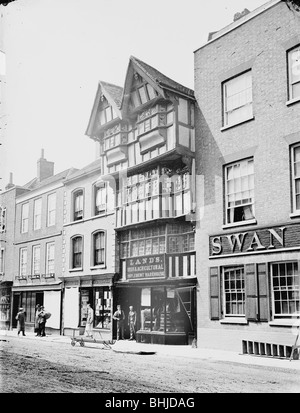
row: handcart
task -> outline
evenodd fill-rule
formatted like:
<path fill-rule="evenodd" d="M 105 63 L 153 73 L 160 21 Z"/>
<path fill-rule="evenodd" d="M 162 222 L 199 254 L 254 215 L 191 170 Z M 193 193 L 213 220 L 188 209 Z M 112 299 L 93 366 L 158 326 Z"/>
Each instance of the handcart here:
<path fill-rule="evenodd" d="M 74 346 L 77 342 L 82 347 L 84 347 L 86 343 L 102 344 L 103 345 L 103 349 L 112 349 L 111 345 L 113 345 L 115 341 L 109 340 L 104 340 L 102 336 L 100 331 L 96 331 L 93 336 L 85 336 L 83 335 L 75 336 L 75 329 L 73 329 L 73 335 L 71 338 L 71 345 Z"/>

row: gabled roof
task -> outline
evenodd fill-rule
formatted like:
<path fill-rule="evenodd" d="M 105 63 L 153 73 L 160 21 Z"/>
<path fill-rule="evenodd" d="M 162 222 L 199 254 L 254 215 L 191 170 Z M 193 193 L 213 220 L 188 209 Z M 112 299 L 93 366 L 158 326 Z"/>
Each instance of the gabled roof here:
<path fill-rule="evenodd" d="M 140 60 L 133 56 L 131 56 L 130 61 L 137 67 L 141 69 L 143 73 L 147 76 L 156 84 L 163 89 L 171 89 L 187 96 L 194 98 L 194 91 L 182 85 L 168 77 L 163 74 L 159 71 L 148 64 Z"/>
<path fill-rule="evenodd" d="M 98 111 L 100 100 L 103 94 L 109 103 L 113 108 L 120 119 L 122 118 L 121 109 L 123 89 L 122 87 L 103 81 L 99 81 L 98 87 L 95 98 L 94 103 L 89 121 L 86 132 L 86 135 L 91 136 L 93 132 L 94 125 Z"/>

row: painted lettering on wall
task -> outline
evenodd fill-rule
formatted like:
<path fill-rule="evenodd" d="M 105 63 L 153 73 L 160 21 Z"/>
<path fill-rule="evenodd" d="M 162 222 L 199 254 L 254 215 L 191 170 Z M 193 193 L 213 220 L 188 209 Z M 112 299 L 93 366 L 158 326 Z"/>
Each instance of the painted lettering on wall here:
<path fill-rule="evenodd" d="M 165 276 L 164 253 L 159 255 L 151 256 L 145 256 L 133 258 L 126 259 L 126 278 L 128 279 L 151 278 L 155 277 L 164 278 Z"/>
<path fill-rule="evenodd" d="M 217 256 L 244 253 L 252 253 L 264 251 L 269 252 L 276 250 L 292 248 L 300 248 L 300 224 L 296 225 L 291 225 L 269 228 L 260 229 L 253 231 L 238 232 L 227 235 L 222 235 L 210 236 L 210 257 Z"/>

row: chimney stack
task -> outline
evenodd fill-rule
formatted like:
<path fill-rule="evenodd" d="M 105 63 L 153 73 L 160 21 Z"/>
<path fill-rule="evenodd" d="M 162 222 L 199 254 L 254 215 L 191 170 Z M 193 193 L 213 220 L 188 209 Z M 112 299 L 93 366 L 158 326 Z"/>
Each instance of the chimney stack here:
<path fill-rule="evenodd" d="M 14 173 L 10 172 L 9 177 L 9 183 L 5 186 L 5 190 L 7 190 L 15 186 L 13 183 L 13 174 Z"/>
<path fill-rule="evenodd" d="M 44 149 L 41 149 L 41 157 L 37 162 L 37 177 L 39 181 L 41 181 L 50 177 L 54 175 L 54 162 L 47 161 L 44 157 Z"/>
<path fill-rule="evenodd" d="M 236 21 L 243 17 L 249 13 L 251 12 L 246 8 L 241 12 L 238 12 L 234 14 L 234 21 Z"/>

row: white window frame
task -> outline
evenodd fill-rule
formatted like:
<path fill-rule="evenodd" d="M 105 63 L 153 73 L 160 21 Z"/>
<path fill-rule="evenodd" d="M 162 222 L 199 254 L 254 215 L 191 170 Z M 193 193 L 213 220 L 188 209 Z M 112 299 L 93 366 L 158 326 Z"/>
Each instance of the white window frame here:
<path fill-rule="evenodd" d="M 83 267 L 83 236 L 81 235 L 76 235 L 71 238 L 71 269 L 74 270 L 81 270 Z M 80 254 L 80 266 L 75 266 L 75 241 L 80 239 L 81 241 L 81 247 L 80 251 L 76 251 L 76 254 Z"/>
<path fill-rule="evenodd" d="M 83 189 L 77 189 L 77 190 L 73 192 L 73 221 L 79 221 L 83 220 L 84 212 L 84 193 Z M 82 214 L 77 216 L 77 215 L 80 211 L 81 213 Z"/>
<path fill-rule="evenodd" d="M 56 222 L 56 193 L 52 193 L 48 195 L 47 200 L 47 227 L 54 226 Z"/>
<path fill-rule="evenodd" d="M 4 250 L 5 252 L 4 248 L 0 248 L 0 274 L 4 274 Z"/>
<path fill-rule="evenodd" d="M 41 221 L 42 203 L 42 198 L 38 198 L 34 200 L 34 230 L 42 229 L 41 228 Z"/>
<path fill-rule="evenodd" d="M 226 225 L 232 225 L 243 224 L 252 222 L 256 222 L 255 217 L 255 205 L 254 182 L 254 158 L 248 158 L 236 162 L 225 165 L 224 171 L 225 189 L 225 221 Z M 237 209 L 241 209 L 242 207 L 244 211 L 240 211 L 243 216 L 241 220 L 234 220 L 234 215 Z M 244 174 L 246 169 L 248 171 L 252 169 L 252 173 Z M 230 210 L 233 211 L 233 215 L 231 219 L 230 218 Z M 248 185 L 242 188 L 242 184 L 246 185 L 246 177 Z M 232 173 L 229 172 L 229 168 L 232 168 Z M 234 203 L 236 205 L 230 205 L 230 203 Z M 250 168 L 250 162 L 252 165 Z M 238 197 L 239 193 L 241 197 Z"/>
<path fill-rule="evenodd" d="M 243 265 L 240 266 L 224 267 L 222 271 L 223 298 L 223 313 L 225 318 L 235 317 L 234 318 L 238 317 L 245 318 L 246 314 L 246 303 L 245 280 L 245 270 Z M 244 311 L 240 313 L 227 313 L 227 305 L 226 295 L 230 294 L 232 298 L 232 296 L 239 294 L 243 294 L 243 301 L 242 305 Z M 230 272 L 234 272 L 239 271 L 243 271 L 243 288 L 236 288 L 237 283 L 238 279 L 236 278 L 229 281 L 229 288 L 230 289 L 226 288 L 225 277 L 225 273 Z M 234 300 L 230 300 L 229 302 L 237 305 L 241 303 L 238 299 Z M 235 282 L 235 288 L 231 288 L 231 281 Z"/>
<path fill-rule="evenodd" d="M 55 242 L 51 242 L 46 244 L 46 277 L 54 277 L 55 271 Z"/>
<path fill-rule="evenodd" d="M 291 149 L 291 158 L 292 178 L 292 201 L 293 213 L 300 213 L 300 143 L 297 144 L 292 146 Z M 296 163 L 295 155 L 295 151 L 298 150 L 299 152 L 299 161 L 298 159 Z M 299 197 L 299 205 L 297 209 L 297 206 L 297 197 Z M 298 164 L 299 166 L 298 165 L 299 172 L 296 171 L 296 164 Z M 299 183 L 299 191 L 297 191 L 297 183 Z"/>
<path fill-rule="evenodd" d="M 101 267 L 105 266 L 106 262 L 106 231 L 100 230 L 101 231 L 97 231 L 92 234 L 92 246 L 93 250 L 92 255 L 92 266 L 101 266 Z M 100 234 L 101 236 L 101 244 L 99 250 L 103 251 L 102 252 L 103 257 L 103 261 L 102 262 L 97 264 L 96 261 L 96 236 Z"/>
<path fill-rule="evenodd" d="M 288 63 L 288 80 L 289 96 L 289 100 L 300 100 L 300 45 L 299 45 L 288 51 L 288 57 L 287 55 Z M 299 89 L 299 94 L 295 95 L 293 89 L 296 84 Z"/>
<path fill-rule="evenodd" d="M 6 228 L 6 208 L 2 206 L 0 206 L 0 233 L 1 233 L 5 232 Z"/>
<path fill-rule="evenodd" d="M 300 276 L 300 266 L 299 261 L 296 260 L 292 261 L 287 261 L 277 262 L 271 263 L 271 288 L 272 310 L 273 318 L 290 318 L 296 315 L 295 311 L 287 312 L 276 313 L 275 296 L 275 292 L 277 292 L 279 297 L 282 297 L 278 300 L 282 309 L 283 303 L 286 302 L 288 307 L 288 303 L 294 300 L 289 298 L 296 294 L 298 295 L 298 300 L 295 300 L 298 304 L 299 309 L 300 309 L 300 288 L 299 284 Z M 285 265 L 285 275 L 281 275 L 280 278 L 294 277 L 298 277 L 298 289 L 294 284 L 290 282 L 286 282 L 284 285 L 283 282 L 274 283 L 274 266 L 280 266 Z M 298 268 L 293 274 L 286 270 L 288 265 L 293 266 Z M 296 313 L 299 315 L 300 314 L 300 310 Z M 287 298 L 284 300 L 281 298 Z"/>
<path fill-rule="evenodd" d="M 28 259 L 27 247 L 22 247 L 24 248 L 20 248 L 19 268 L 19 276 L 22 278 L 27 276 L 27 257 Z"/>
<path fill-rule="evenodd" d="M 23 204 L 22 203 L 21 210 L 21 233 L 27 233 L 28 231 L 29 213 L 29 203 L 27 202 Z"/>
<path fill-rule="evenodd" d="M 95 184 L 94 189 L 94 215 L 102 215 L 106 213 L 107 203 L 107 184 L 105 183 L 98 183 L 100 184 Z M 99 202 L 99 198 L 103 202 L 101 203 Z"/>
<path fill-rule="evenodd" d="M 40 275 L 41 271 L 41 250 L 40 245 L 34 245 L 32 251 L 32 275 L 37 276 L 35 275 Z M 38 251 L 38 254 L 35 253 Z"/>
<path fill-rule="evenodd" d="M 222 84 L 223 102 L 223 127 L 227 127 L 236 125 L 245 121 L 253 118 L 253 105 L 252 82 L 252 72 L 253 71 L 249 70 L 245 72 L 238 75 L 233 78 L 229 79 Z M 245 83 L 244 87 L 241 85 L 237 92 L 229 94 L 228 89 L 238 88 L 238 82 Z M 230 120 L 230 116 L 234 114 L 239 115 L 237 120 Z M 251 86 L 248 85 L 251 83 Z"/>

